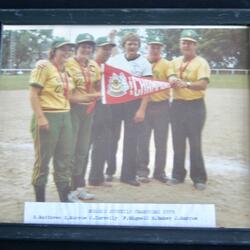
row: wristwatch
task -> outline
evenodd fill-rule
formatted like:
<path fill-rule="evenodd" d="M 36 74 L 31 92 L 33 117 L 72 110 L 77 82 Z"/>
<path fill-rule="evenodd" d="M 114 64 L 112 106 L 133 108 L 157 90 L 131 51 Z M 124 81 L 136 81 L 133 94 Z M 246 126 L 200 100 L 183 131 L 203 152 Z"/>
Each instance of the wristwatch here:
<path fill-rule="evenodd" d="M 187 86 L 187 88 L 190 88 L 192 84 L 190 83 L 192 82 L 186 82 Z"/>

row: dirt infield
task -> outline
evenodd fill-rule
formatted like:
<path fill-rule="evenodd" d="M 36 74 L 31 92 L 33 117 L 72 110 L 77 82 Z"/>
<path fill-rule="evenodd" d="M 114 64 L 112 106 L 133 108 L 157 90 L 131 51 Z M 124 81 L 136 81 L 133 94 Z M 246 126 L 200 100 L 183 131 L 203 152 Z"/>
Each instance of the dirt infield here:
<path fill-rule="evenodd" d="M 177 186 L 171 187 L 153 180 L 149 184 L 144 184 L 140 187 L 134 187 L 119 183 L 119 169 L 112 188 L 88 187 L 89 191 L 95 194 L 97 198 L 94 202 L 170 203 L 183 203 L 216 204 L 217 227 L 250 227 L 250 186 L 249 163 L 249 93 L 247 89 L 211 89 L 207 91 L 206 101 L 207 107 L 207 119 L 203 139 L 203 148 L 208 175 L 208 188 L 204 191 L 195 191 L 188 176 L 185 183 Z M 0 109 L 1 118 L 0 133 L 0 194 L 1 198 L 0 209 L 0 222 L 22 222 L 24 202 L 34 200 L 33 190 L 31 184 L 31 178 L 34 155 L 32 140 L 29 131 L 31 112 L 27 89 L 17 91 L 0 91 L 0 98 L 1 102 Z M 47 191 L 47 201 L 58 201 L 57 193 L 51 175 L 50 176 Z M 173 155 L 170 136 L 168 144 L 167 174 L 171 173 Z M 150 166 L 152 170 L 154 150 L 152 142 L 151 149 L 151 161 Z M 121 139 L 117 160 L 121 160 Z"/>

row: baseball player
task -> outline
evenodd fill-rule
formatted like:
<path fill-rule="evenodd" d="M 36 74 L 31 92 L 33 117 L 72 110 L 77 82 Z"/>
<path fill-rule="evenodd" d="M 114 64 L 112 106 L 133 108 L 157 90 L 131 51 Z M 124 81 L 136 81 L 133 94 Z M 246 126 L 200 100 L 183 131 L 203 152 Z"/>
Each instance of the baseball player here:
<path fill-rule="evenodd" d="M 111 114 L 110 105 L 101 103 L 101 100 L 98 100 L 95 107 L 94 112 L 92 131 L 92 143 L 91 166 L 89 178 L 89 184 L 96 186 L 113 186 L 105 181 L 104 174 L 104 168 L 106 161 L 109 166 L 110 164 L 110 153 L 112 134 L 112 119 Z M 96 41 L 95 61 L 97 62 L 100 67 L 109 59 L 116 44 L 107 37 L 99 37 Z"/>
<path fill-rule="evenodd" d="M 94 195 L 86 193 L 84 189 L 85 185 L 85 177 L 87 165 L 90 145 L 91 129 L 93 113 L 88 111 L 89 106 L 94 99 L 100 96 L 100 93 L 96 91 L 98 83 L 100 79 L 100 72 L 98 64 L 93 60 L 91 59 L 94 51 L 95 45 L 94 37 L 87 33 L 77 35 L 76 41 L 75 56 L 69 59 L 66 64 L 67 69 L 70 71 L 73 79 L 74 87 L 72 98 L 70 99 L 71 105 L 71 114 L 73 130 L 73 145 L 72 174 L 72 189 L 77 191 L 70 193 L 70 198 L 77 201 L 78 197 L 82 200 L 93 199 Z M 85 97 L 86 100 L 82 101 L 77 100 L 80 97 Z"/>
<path fill-rule="evenodd" d="M 202 131 L 205 122 L 206 112 L 204 99 L 205 91 L 209 82 L 210 74 L 210 69 L 206 60 L 197 54 L 197 46 L 199 35 L 193 30 L 183 30 L 180 37 L 180 49 L 182 56 L 175 59 L 171 62 L 169 73 L 169 80 L 174 88 L 173 97 L 174 98 L 171 109 L 171 118 L 173 138 L 174 158 L 174 162 L 172 174 L 172 179 L 167 182 L 171 185 L 182 183 L 184 182 L 187 172 L 184 165 L 185 161 L 186 145 L 186 140 L 187 138 L 190 146 L 190 176 L 196 189 L 201 190 L 206 189 L 207 176 L 202 151 Z"/>
<path fill-rule="evenodd" d="M 150 158 L 149 150 L 152 131 L 154 132 L 155 154 L 155 164 L 153 172 L 153 177 L 161 182 L 166 183 L 167 179 L 165 171 L 166 159 L 166 149 L 168 134 L 168 130 L 170 118 L 170 107 L 169 102 L 170 94 L 170 90 L 165 90 L 158 93 L 152 94 L 149 101 L 146 112 L 145 119 L 140 130 L 139 138 L 138 143 L 138 168 L 137 172 L 138 178 L 141 182 L 149 182 L 149 170 L 148 166 Z M 167 81 L 168 72 L 169 66 L 169 61 L 161 57 L 162 51 L 164 45 L 158 37 L 152 37 L 148 42 L 148 53 L 147 60 L 151 63 L 152 67 L 153 74 L 153 78 L 157 80 Z"/>
<path fill-rule="evenodd" d="M 49 170 L 48 164 L 53 156 L 54 174 L 54 179 L 59 195 L 60 201 L 64 202 L 68 202 L 68 195 L 70 191 L 70 170 L 72 127 L 70 113 L 70 105 L 69 101 L 70 93 L 73 87 L 71 76 L 64 66 L 68 58 L 73 44 L 63 38 L 57 38 L 52 44 L 51 50 L 49 55 L 49 59 L 45 62 L 45 67 L 38 66 L 32 70 L 30 81 L 30 98 L 31 104 L 35 117 L 35 133 L 34 138 L 35 156 L 35 160 L 32 181 L 34 188 L 36 201 L 41 202 L 45 202 L 45 188 L 47 181 Z"/>

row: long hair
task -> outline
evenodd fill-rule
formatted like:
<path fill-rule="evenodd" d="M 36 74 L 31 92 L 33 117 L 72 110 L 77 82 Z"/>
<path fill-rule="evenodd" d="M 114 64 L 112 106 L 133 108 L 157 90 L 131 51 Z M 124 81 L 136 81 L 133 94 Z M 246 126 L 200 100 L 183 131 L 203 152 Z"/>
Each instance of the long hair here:
<path fill-rule="evenodd" d="M 139 44 L 139 48 L 141 45 L 141 40 L 139 36 L 140 35 L 138 35 L 135 33 L 129 32 L 131 33 L 126 34 L 122 39 L 122 47 L 124 47 L 125 43 L 128 41 L 137 41 Z"/>

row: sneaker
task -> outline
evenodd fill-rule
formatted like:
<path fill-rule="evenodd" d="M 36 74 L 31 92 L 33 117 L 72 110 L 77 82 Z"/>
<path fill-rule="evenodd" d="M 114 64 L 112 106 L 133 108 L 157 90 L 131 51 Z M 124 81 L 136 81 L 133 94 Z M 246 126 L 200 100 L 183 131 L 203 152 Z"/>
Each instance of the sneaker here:
<path fill-rule="evenodd" d="M 167 179 L 166 184 L 170 186 L 175 185 L 177 185 L 183 183 L 184 181 L 179 180 L 175 178 L 173 178 L 168 180 Z"/>
<path fill-rule="evenodd" d="M 148 177 L 138 176 L 137 179 L 139 182 L 144 183 L 149 183 L 150 181 L 150 179 Z"/>
<path fill-rule="evenodd" d="M 83 201 L 86 200 L 91 200 L 95 198 L 95 195 L 93 194 L 87 193 L 85 189 L 83 188 L 77 188 L 77 190 L 75 190 L 79 193 L 77 193 L 78 199 L 83 200 Z"/>
<path fill-rule="evenodd" d="M 111 175 L 107 175 L 106 180 L 108 182 L 112 182 L 113 180 L 113 176 Z"/>
<path fill-rule="evenodd" d="M 194 185 L 195 189 L 200 190 L 205 190 L 206 188 L 206 184 L 205 183 L 201 183 L 197 182 L 198 183 L 194 183 Z"/>
<path fill-rule="evenodd" d="M 82 202 L 78 197 L 78 191 L 74 190 L 76 191 L 71 191 L 68 195 L 68 201 L 74 203 L 78 203 Z"/>

